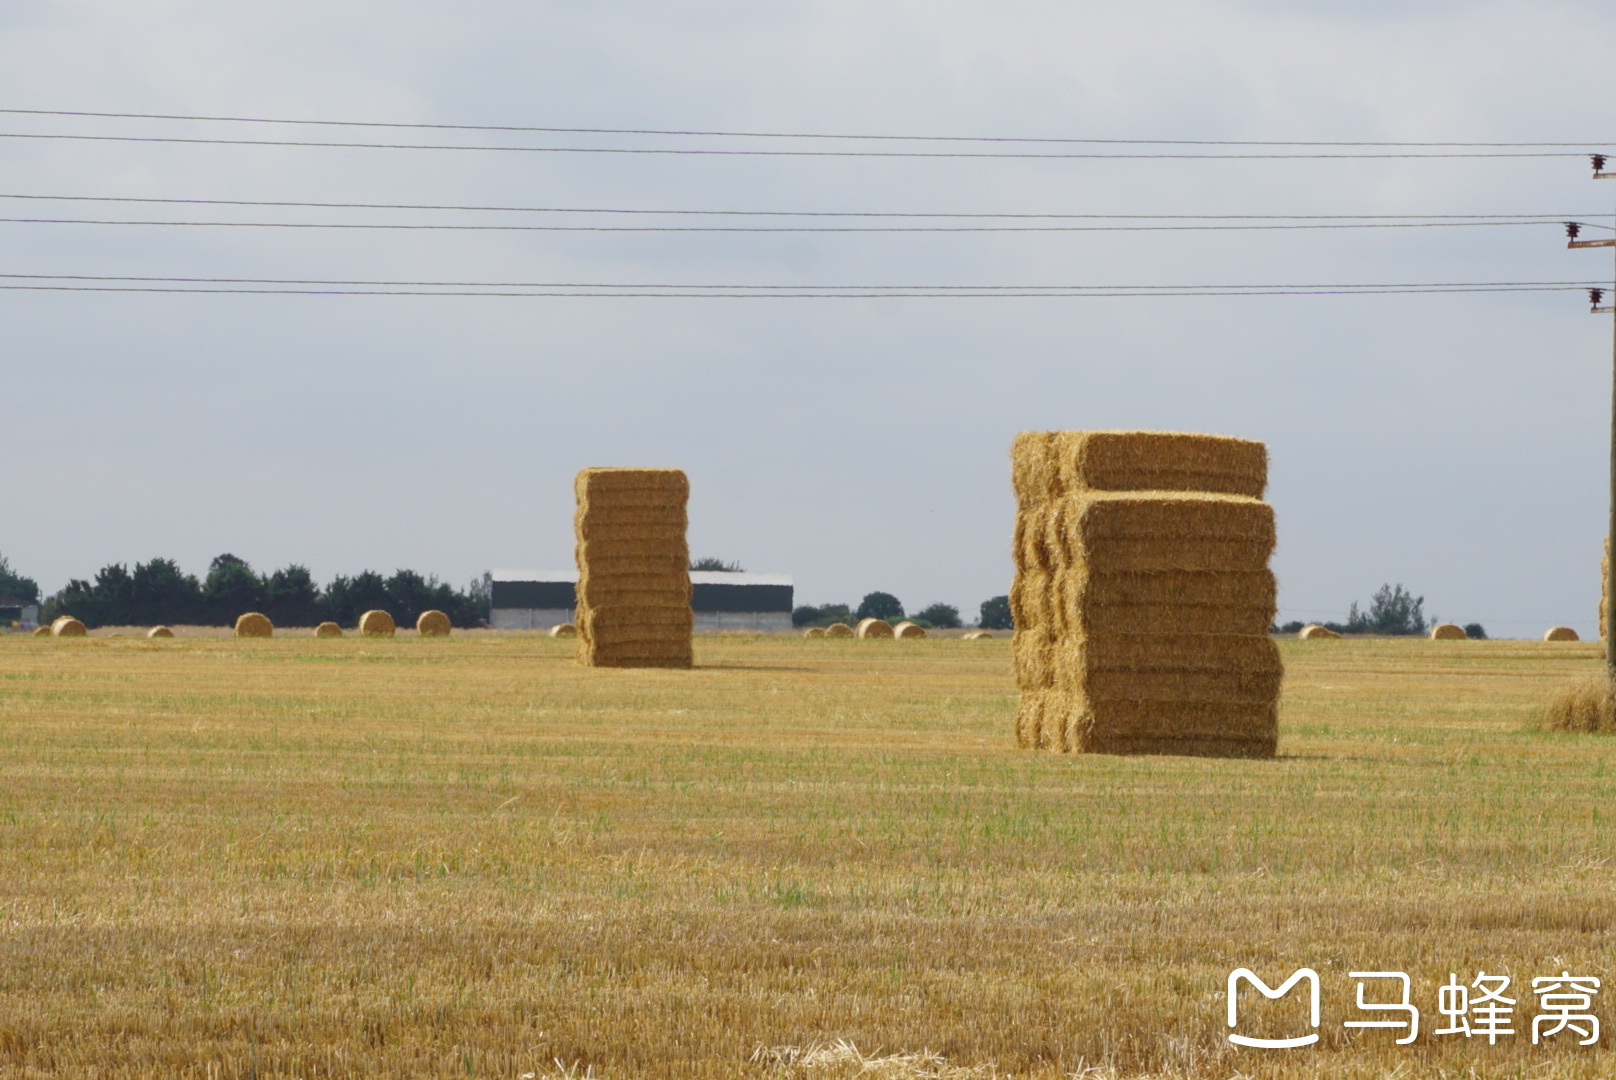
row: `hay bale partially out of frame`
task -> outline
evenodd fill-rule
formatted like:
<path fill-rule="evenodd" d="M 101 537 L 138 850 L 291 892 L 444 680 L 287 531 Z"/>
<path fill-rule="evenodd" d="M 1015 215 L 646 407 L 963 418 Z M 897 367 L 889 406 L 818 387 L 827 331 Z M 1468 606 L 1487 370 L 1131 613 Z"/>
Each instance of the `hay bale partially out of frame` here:
<path fill-rule="evenodd" d="M 829 625 L 825 629 L 825 636 L 828 638 L 851 638 L 856 636 L 853 628 L 844 623 L 837 622 Z"/>
<path fill-rule="evenodd" d="M 1563 626 L 1556 626 L 1545 631 L 1542 640 L 1546 642 L 1573 642 L 1580 641 L 1580 636 L 1575 629 Z"/>
<path fill-rule="evenodd" d="M 563 623 L 552 626 L 548 632 L 552 638 L 572 638 L 578 636 L 578 629 L 576 625 L 571 623 Z"/>
<path fill-rule="evenodd" d="M 422 636 L 448 636 L 451 631 L 451 621 L 445 613 L 435 609 L 422 612 L 416 622 L 416 631 Z"/>
<path fill-rule="evenodd" d="M 374 609 L 364 612 L 358 622 L 358 631 L 361 635 L 370 637 L 389 636 L 394 636 L 396 632 L 396 625 L 391 615 L 387 611 L 379 609 Z"/>
<path fill-rule="evenodd" d="M 895 625 L 892 629 L 894 638 L 925 638 L 927 634 L 924 628 L 913 622 L 905 620 Z"/>
<path fill-rule="evenodd" d="M 693 613 L 690 606 L 689 553 L 686 537 L 689 482 L 682 470 L 642 468 L 585 468 L 576 475 L 575 552 L 579 575 L 576 591 L 579 662 L 589 666 L 689 668 L 693 663 Z"/>
<path fill-rule="evenodd" d="M 893 627 L 883 620 L 876 618 L 866 618 L 859 621 L 855 629 L 855 636 L 860 639 L 889 638 L 893 637 Z"/>
<path fill-rule="evenodd" d="M 87 629 L 81 621 L 71 616 L 58 616 L 50 626 L 50 634 L 54 637 L 82 637 L 87 636 Z"/>
<path fill-rule="evenodd" d="M 343 632 L 339 624 L 333 621 L 323 621 L 315 627 L 313 633 L 316 638 L 339 638 L 343 636 Z"/>
<path fill-rule="evenodd" d="M 1323 626 L 1315 624 L 1311 624 L 1303 627 L 1298 636 L 1301 640 L 1313 640 L 1340 639 L 1342 634 Z"/>
<path fill-rule="evenodd" d="M 809 627 L 803 632 L 803 637 L 808 638 L 822 638 L 826 636 L 826 632 L 824 628 L 820 627 Z"/>
<path fill-rule="evenodd" d="M 146 637 L 150 639 L 171 638 L 175 636 L 172 630 L 166 626 L 159 625 L 150 628 L 146 633 Z"/>
<path fill-rule="evenodd" d="M 1432 640 L 1465 640 L 1468 636 L 1461 626 L 1450 623 L 1442 623 L 1432 626 L 1428 637 Z"/>
<path fill-rule="evenodd" d="M 268 638 L 273 636 L 273 624 L 267 616 L 256 612 L 248 612 L 239 616 L 234 625 L 234 635 L 239 638 Z"/>

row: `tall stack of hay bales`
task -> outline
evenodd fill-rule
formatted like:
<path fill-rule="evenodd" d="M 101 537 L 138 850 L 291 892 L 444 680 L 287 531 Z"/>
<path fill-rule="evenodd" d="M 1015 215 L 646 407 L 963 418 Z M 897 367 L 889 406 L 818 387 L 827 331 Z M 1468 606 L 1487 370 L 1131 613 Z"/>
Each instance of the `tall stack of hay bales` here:
<path fill-rule="evenodd" d="M 1611 543 L 1609 535 L 1604 539 L 1603 552 L 1600 567 L 1601 595 L 1598 612 L 1599 637 L 1602 641 L 1606 638 L 1607 613 L 1610 600 L 1609 593 L 1609 572 Z"/>
<path fill-rule="evenodd" d="M 1011 603 L 1015 624 L 1013 654 L 1020 695 L 1016 734 L 1021 745 L 1070 752 L 1157 753 L 1265 757 L 1275 754 L 1281 660 L 1268 631 L 1276 610 L 1276 584 L 1267 564 L 1275 544 L 1274 514 L 1261 497 L 1266 486 L 1266 449 L 1260 442 L 1218 436 L 1134 431 L 1023 432 L 1012 445 L 1013 481 L 1018 504 Z"/>
<path fill-rule="evenodd" d="M 576 619 L 579 638 L 579 662 L 591 666 L 689 668 L 692 664 L 693 613 L 690 604 L 689 555 L 686 537 L 689 484 L 684 472 L 676 469 L 586 468 L 577 474 L 575 529 L 578 572 Z"/>

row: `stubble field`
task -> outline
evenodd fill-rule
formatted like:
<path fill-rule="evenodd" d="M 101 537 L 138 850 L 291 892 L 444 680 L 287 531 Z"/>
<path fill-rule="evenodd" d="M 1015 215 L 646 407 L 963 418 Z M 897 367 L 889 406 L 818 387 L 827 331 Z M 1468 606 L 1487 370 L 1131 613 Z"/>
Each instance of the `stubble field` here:
<path fill-rule="evenodd" d="M 1008 641 L 808 641 L 792 638 L 700 637 L 694 672 L 591 670 L 573 664 L 571 643 L 530 635 L 468 635 L 442 640 L 0 639 L 0 1076 L 134 1077 L 619 1077 L 851 1076 L 861 1067 L 848 1055 L 791 1052 L 848 1039 L 869 1056 L 934 1052 L 939 1058 L 867 1067 L 866 1074 L 1267 1076 L 1611 1076 L 1610 1032 L 1583 1048 L 1569 1031 L 1533 1046 L 1531 978 L 1568 971 L 1606 980 L 1594 1012 L 1616 1024 L 1611 932 L 1616 926 L 1616 739 L 1535 732 L 1532 715 L 1551 687 L 1598 669 L 1598 646 L 1506 642 L 1290 641 L 1278 761 L 1064 757 L 1015 750 Z M 1324 1004 L 1319 1046 L 1289 1051 L 1238 1049 L 1226 1041 L 1224 982 L 1242 965 L 1276 982 L 1303 965 L 1320 972 Z M 1438 1035 L 1437 985 L 1482 971 L 1512 975 L 1516 1034 L 1498 1041 Z M 1356 1018 L 1352 970 L 1407 971 L 1423 1021 L 1416 1045 L 1395 1046 L 1396 1032 L 1342 1028 Z M 1245 1031 L 1286 1035 L 1308 1028 L 1294 998 L 1251 1013 Z"/>

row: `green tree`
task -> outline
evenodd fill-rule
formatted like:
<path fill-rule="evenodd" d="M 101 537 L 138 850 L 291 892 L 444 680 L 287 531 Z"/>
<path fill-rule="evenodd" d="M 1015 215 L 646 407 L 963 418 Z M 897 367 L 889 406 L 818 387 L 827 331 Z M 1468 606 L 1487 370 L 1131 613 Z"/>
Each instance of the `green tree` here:
<path fill-rule="evenodd" d="M 914 617 L 916 621 L 923 621 L 933 627 L 943 629 L 950 629 L 959 628 L 962 624 L 958 608 L 952 605 L 939 602 L 931 605 L 923 609 Z"/>
<path fill-rule="evenodd" d="M 706 571 L 739 573 L 745 571 L 738 561 L 727 562 L 715 557 L 708 556 L 693 560 L 689 566 L 689 571 Z"/>
<path fill-rule="evenodd" d="M 904 610 L 899 600 L 890 593 L 878 591 L 865 595 L 855 613 L 855 619 L 875 618 L 890 622 L 895 622 L 904 619 Z"/>
<path fill-rule="evenodd" d="M 155 558 L 145 563 L 137 563 L 131 578 L 132 603 L 131 620 L 132 625 L 155 625 L 196 623 L 203 620 L 202 586 L 195 576 L 183 573 L 174 560 Z"/>
<path fill-rule="evenodd" d="M 264 612 L 276 626 L 311 626 L 318 622 L 320 591 L 309 570 L 301 564 L 292 564 L 271 574 L 265 581 L 265 605 Z"/>
<path fill-rule="evenodd" d="M 981 628 L 1006 630 L 1015 628 L 1008 596 L 1000 595 L 989 599 L 981 603 L 978 624 Z"/>
<path fill-rule="evenodd" d="M 267 592 L 265 582 L 255 573 L 247 562 L 229 553 L 224 553 L 212 560 L 202 588 L 204 605 L 208 620 L 216 625 L 232 625 L 240 615 L 249 612 L 262 612 L 267 605 Z"/>
<path fill-rule="evenodd" d="M 827 626 L 838 622 L 850 624 L 853 620 L 853 611 L 847 604 L 826 604 L 821 606 L 803 605 L 794 609 L 792 615 L 793 626 L 800 628 L 810 626 Z"/>
<path fill-rule="evenodd" d="M 1399 585 L 1385 584 L 1372 596 L 1368 611 L 1360 611 L 1356 601 L 1352 602 L 1344 628 L 1346 632 L 1400 636 L 1424 634 L 1429 627 L 1423 613 L 1424 597 L 1415 597 Z"/>
<path fill-rule="evenodd" d="M 324 617 L 346 626 L 356 625 L 360 616 L 366 611 L 374 609 L 387 609 L 390 600 L 385 579 L 378 573 L 366 570 L 350 578 L 338 574 L 325 590 L 322 607 Z"/>
<path fill-rule="evenodd" d="M 38 603 L 40 595 L 39 586 L 35 580 L 21 575 L 16 572 L 6 557 L 0 552 L 0 597 L 20 600 L 26 603 Z"/>

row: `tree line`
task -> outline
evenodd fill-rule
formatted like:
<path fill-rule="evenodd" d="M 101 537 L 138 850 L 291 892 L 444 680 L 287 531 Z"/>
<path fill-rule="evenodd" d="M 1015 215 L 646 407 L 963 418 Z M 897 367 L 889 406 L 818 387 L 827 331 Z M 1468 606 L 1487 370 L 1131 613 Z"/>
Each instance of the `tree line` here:
<path fill-rule="evenodd" d="M 412 625 L 424 610 L 442 610 L 457 627 L 482 625 L 489 618 L 489 588 L 486 576 L 463 591 L 412 570 L 399 570 L 387 577 L 370 570 L 351 576 L 338 575 L 322 589 L 305 566 L 295 564 L 260 575 L 245 561 L 227 552 L 213 559 L 204 578 L 183 572 L 174 560 L 157 558 L 128 569 L 124 564 L 111 564 L 98 571 L 93 580 L 74 579 L 45 602 L 40 616 L 45 621 L 69 614 L 92 628 L 109 625 L 230 625 L 244 612 L 263 612 L 276 626 L 312 626 L 327 620 L 353 626 L 367 609 L 387 610 L 400 625 Z"/>
<path fill-rule="evenodd" d="M 851 625 L 864 618 L 877 618 L 893 623 L 906 618 L 903 606 L 893 594 L 877 591 L 866 595 L 856 609 L 845 604 L 803 605 L 794 609 L 792 619 L 794 627 L 825 626 L 838 622 Z M 962 627 L 961 614 L 956 606 L 944 603 L 935 603 L 907 617 L 911 621 L 929 629 L 952 629 Z M 1008 596 L 998 596 L 982 602 L 977 625 L 986 629 L 1013 629 Z"/>

